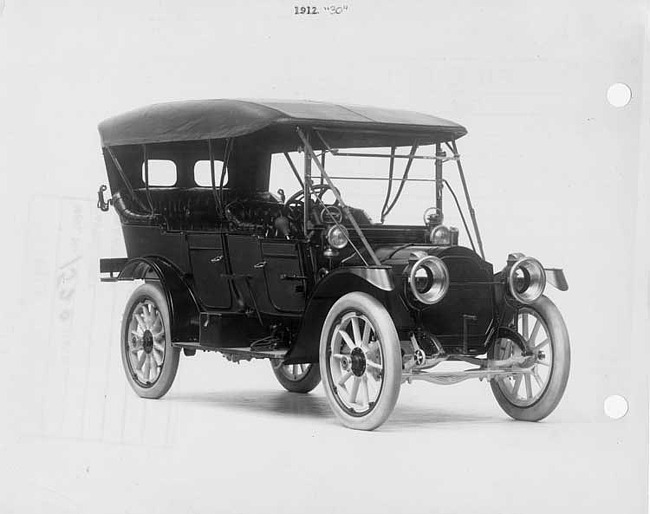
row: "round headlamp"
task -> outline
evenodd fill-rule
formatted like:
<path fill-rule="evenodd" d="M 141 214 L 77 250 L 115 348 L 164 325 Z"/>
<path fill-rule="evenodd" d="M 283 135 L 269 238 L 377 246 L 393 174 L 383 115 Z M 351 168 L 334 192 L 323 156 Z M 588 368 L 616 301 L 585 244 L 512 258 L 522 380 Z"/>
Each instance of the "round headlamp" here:
<path fill-rule="evenodd" d="M 546 283 L 546 277 L 544 269 L 539 261 L 531 257 L 520 257 L 511 268 L 508 275 L 508 284 L 510 292 L 515 299 L 522 303 L 527 304 L 535 302 L 544 292 Z"/>
<path fill-rule="evenodd" d="M 451 233 L 449 228 L 444 225 L 438 225 L 431 230 L 430 235 L 430 240 L 432 245 L 441 246 L 447 246 L 451 245 Z"/>
<path fill-rule="evenodd" d="M 423 304 L 431 305 L 440 301 L 445 295 L 449 286 L 449 273 L 447 268 L 443 261 L 439 258 L 434 256 L 427 256 L 418 260 L 413 266 L 409 274 L 408 280 L 411 291 L 416 299 Z"/>
<path fill-rule="evenodd" d="M 339 225 L 335 225 L 330 227 L 328 231 L 326 237 L 329 244 L 332 248 L 339 250 L 345 247 L 349 243 L 348 232 L 345 227 Z"/>

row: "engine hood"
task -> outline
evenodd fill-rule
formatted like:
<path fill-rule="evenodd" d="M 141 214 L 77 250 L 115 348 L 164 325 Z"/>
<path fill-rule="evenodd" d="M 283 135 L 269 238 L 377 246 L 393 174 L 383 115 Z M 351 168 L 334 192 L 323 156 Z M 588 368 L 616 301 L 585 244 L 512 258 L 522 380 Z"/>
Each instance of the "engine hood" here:
<path fill-rule="evenodd" d="M 446 257 L 457 256 L 462 256 L 483 262 L 491 268 L 493 267 L 481 258 L 477 253 L 468 248 L 460 246 L 437 246 L 418 244 L 398 244 L 396 245 L 383 245 L 375 249 L 375 253 L 383 265 L 398 266 L 407 264 L 414 254 L 421 253 L 437 256 L 444 260 Z"/>
<path fill-rule="evenodd" d="M 459 246 L 437 247 L 421 245 L 388 245 L 380 247 L 375 250 L 380 261 L 385 265 L 391 266 L 396 291 L 400 294 L 423 328 L 436 337 L 446 347 L 457 347 L 463 340 L 470 347 L 470 351 L 479 351 L 487 337 L 494 317 L 495 297 L 495 280 L 492 266 L 471 249 Z M 445 264 L 449 272 L 449 288 L 444 298 L 434 305 L 425 305 L 415 301 L 409 287 L 406 267 L 423 254 L 438 256 Z M 467 319 L 473 320 L 468 324 Z"/>

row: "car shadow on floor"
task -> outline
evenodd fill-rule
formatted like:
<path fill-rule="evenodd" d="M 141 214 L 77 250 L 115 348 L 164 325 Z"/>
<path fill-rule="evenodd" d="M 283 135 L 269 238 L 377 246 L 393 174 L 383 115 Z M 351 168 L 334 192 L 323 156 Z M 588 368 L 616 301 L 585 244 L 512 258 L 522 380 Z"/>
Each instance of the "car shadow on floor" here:
<path fill-rule="evenodd" d="M 198 404 L 206 407 L 225 408 L 251 412 L 277 414 L 295 417 L 333 420 L 334 416 L 324 396 L 317 394 L 299 394 L 282 391 L 254 390 L 232 391 L 185 393 L 168 395 L 167 401 Z M 482 412 L 469 412 L 459 407 L 456 411 L 434 405 L 428 406 L 401 404 L 399 402 L 385 426 L 402 427 L 442 423 L 485 423 L 506 422 L 510 419 L 501 415 L 496 409 L 493 415 Z"/>
<path fill-rule="evenodd" d="M 331 411 L 324 396 L 309 394 L 300 394 L 283 391 L 242 390 L 238 391 L 201 392 L 182 394 L 169 394 L 167 400 L 172 401 L 200 404 L 207 406 L 222 407 L 244 411 L 310 417 L 317 418 L 332 415 Z"/>

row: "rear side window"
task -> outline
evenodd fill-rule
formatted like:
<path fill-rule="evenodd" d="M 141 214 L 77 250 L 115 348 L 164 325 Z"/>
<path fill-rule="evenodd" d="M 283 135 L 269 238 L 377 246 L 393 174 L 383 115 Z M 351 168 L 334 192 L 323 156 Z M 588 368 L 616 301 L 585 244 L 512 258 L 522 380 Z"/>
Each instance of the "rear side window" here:
<path fill-rule="evenodd" d="M 194 170 L 194 181 L 198 186 L 207 187 L 211 187 L 212 185 L 210 160 L 200 160 L 195 163 Z M 215 184 L 217 188 L 219 187 L 223 165 L 223 162 L 215 159 L 214 161 L 215 173 Z M 226 169 L 226 174 L 223 182 L 225 186 L 228 182 L 228 173 Z"/>
<path fill-rule="evenodd" d="M 172 186 L 176 184 L 177 180 L 177 169 L 175 163 L 169 160 L 149 159 L 148 161 L 149 175 L 149 186 L 155 187 L 158 186 Z M 142 168 L 142 180 L 145 184 L 145 164 L 143 161 Z"/>

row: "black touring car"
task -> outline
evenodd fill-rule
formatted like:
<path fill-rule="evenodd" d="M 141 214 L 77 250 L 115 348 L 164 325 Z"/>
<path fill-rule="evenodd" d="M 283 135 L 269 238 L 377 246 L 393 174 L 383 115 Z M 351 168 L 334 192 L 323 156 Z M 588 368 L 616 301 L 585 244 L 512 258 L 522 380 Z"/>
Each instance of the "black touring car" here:
<path fill-rule="evenodd" d="M 566 291 L 567 284 L 562 270 L 544 268 L 536 258 L 512 252 L 497 272 L 484 258 L 482 242 L 456 143 L 467 131 L 459 124 L 422 113 L 315 102 L 228 100 L 207 100 L 156 104 L 110 118 L 99 125 L 111 197 L 104 199 L 105 185 L 98 191 L 98 207 L 106 212 L 111 204 L 121 220 L 127 256 L 99 260 L 103 282 L 142 280 L 126 305 L 121 330 L 121 353 L 127 379 L 139 397 L 161 398 L 175 379 L 181 351 L 188 356 L 200 351 L 218 351 L 233 361 L 268 358 L 279 382 L 289 391 L 306 394 L 322 381 L 330 405 L 344 426 L 368 431 L 381 425 L 393 411 L 402 383 L 420 380 L 449 385 L 470 378 L 487 379 L 503 411 L 518 420 L 537 421 L 551 414 L 563 395 L 570 368 L 569 336 L 559 310 L 544 294 L 547 283 Z M 353 175 L 329 173 L 328 164 L 349 159 L 388 163 L 384 173 L 358 179 L 384 185 L 378 219 L 372 220 L 361 205 L 347 204 L 338 185 Z M 385 221 L 412 180 L 431 191 L 430 207 L 410 225 L 391 225 Z M 272 164 L 279 157 L 295 177 L 295 192 L 269 191 Z M 461 231 L 444 223 L 443 198 L 452 197 L 468 245 L 459 244 Z M 455 169 L 465 203 L 463 207 L 442 168 Z M 430 166 L 427 177 L 414 178 L 411 172 L 414 163 Z M 450 360 L 471 365 L 462 371 L 443 369 Z M 152 165 L 164 167 L 164 180 L 151 180 Z"/>

